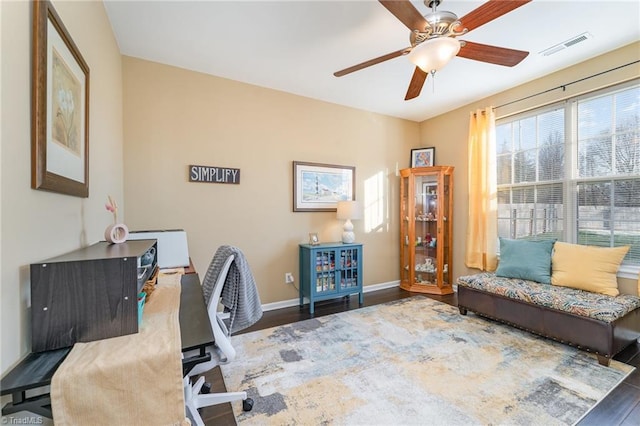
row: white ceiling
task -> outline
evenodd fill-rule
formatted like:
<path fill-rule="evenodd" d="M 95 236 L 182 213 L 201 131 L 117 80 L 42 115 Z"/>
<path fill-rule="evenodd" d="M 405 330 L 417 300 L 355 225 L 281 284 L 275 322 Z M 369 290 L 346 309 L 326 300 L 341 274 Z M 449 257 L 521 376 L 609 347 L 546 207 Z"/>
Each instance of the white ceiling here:
<path fill-rule="evenodd" d="M 640 40 L 640 1 L 563 1 L 535 0 L 472 31 L 459 39 L 527 51 L 531 54 L 513 69 L 456 57 L 432 79 L 428 79 L 419 98 L 403 101 L 414 67 L 406 57 L 399 57 L 339 78 L 333 76 L 333 72 L 409 46 L 409 30 L 377 1 L 369 0 L 348 1 L 269 1 L 137 1 L 105 0 L 105 6 L 122 54 L 162 63 L 290 93 L 396 117 L 421 121 L 630 43 Z M 479 1 L 444 0 L 437 10 L 449 10 L 461 17 L 485 2 Z M 539 52 L 587 31 L 594 37 L 551 56 L 541 56 Z M 412 1 L 422 15 L 430 10 L 421 2 Z"/>

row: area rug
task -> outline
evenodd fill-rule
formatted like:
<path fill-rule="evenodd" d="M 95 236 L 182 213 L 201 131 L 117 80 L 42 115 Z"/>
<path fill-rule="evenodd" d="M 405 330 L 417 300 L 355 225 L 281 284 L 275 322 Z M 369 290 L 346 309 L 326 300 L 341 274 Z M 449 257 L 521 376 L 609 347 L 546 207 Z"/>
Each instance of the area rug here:
<path fill-rule="evenodd" d="M 237 359 L 221 368 L 229 391 L 246 390 L 255 403 L 253 411 L 243 412 L 240 402 L 233 405 L 237 421 L 242 424 L 307 425 L 490 425 L 536 425 L 573 424 L 631 372 L 633 367 L 613 360 L 609 368 L 601 366 L 593 355 L 472 314 L 463 317 L 455 307 L 419 296 L 231 337 L 237 352 Z"/>

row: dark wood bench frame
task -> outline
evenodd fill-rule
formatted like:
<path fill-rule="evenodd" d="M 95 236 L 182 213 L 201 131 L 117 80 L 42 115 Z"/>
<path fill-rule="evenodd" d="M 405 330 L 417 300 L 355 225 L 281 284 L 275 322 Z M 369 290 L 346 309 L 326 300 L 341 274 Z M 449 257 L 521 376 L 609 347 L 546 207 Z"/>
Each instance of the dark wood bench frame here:
<path fill-rule="evenodd" d="M 612 357 L 640 338 L 640 308 L 637 309 L 610 323 L 522 301 L 464 286 L 459 284 L 457 289 L 459 312 L 465 316 L 468 310 L 478 314 L 528 331 L 596 354 L 600 364 L 608 366 Z"/>

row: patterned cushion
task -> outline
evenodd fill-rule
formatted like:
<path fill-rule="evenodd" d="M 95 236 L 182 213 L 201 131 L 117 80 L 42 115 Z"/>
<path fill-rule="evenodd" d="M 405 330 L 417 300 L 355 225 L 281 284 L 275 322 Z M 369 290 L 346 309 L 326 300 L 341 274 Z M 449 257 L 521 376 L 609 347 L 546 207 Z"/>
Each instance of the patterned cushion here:
<path fill-rule="evenodd" d="M 609 296 L 566 287 L 552 286 L 522 279 L 498 277 L 493 273 L 482 272 L 478 274 L 459 277 L 457 281 L 459 285 L 550 308 L 607 322 L 611 322 L 640 307 L 640 297 L 623 294 L 616 296 Z"/>

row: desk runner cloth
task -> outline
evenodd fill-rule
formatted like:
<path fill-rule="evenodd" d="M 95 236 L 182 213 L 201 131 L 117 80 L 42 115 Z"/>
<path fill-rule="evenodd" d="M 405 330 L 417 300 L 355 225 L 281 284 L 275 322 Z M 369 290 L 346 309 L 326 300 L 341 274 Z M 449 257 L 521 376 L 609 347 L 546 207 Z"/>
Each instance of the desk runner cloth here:
<path fill-rule="evenodd" d="M 181 340 L 179 324 L 180 282 L 181 274 L 166 275 L 161 273 L 155 289 L 144 308 L 143 319 L 139 333 L 85 343 L 77 343 L 53 376 L 50 393 L 55 425 L 172 425 L 189 424 L 185 417 L 185 407 L 182 371 Z"/>

